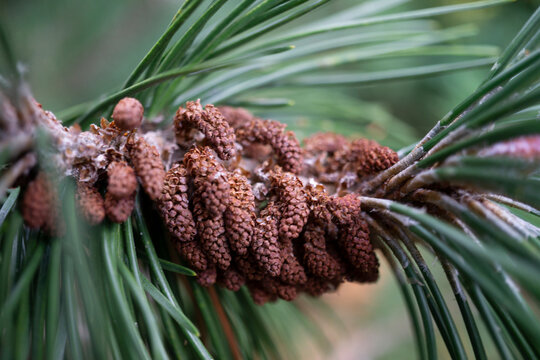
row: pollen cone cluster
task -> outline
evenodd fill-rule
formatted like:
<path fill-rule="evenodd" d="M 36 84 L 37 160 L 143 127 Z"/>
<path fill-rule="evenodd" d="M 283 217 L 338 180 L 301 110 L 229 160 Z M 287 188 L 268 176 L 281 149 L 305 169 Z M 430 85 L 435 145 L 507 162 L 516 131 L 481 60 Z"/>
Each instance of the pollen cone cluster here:
<path fill-rule="evenodd" d="M 391 150 L 372 141 L 362 139 L 353 141 L 336 134 L 317 134 L 306 140 L 304 149 L 291 131 L 286 131 L 286 125 L 275 121 L 256 118 L 244 109 L 225 107 L 203 106 L 198 102 L 189 102 L 176 112 L 174 123 L 175 140 L 181 150 L 176 162 L 166 175 L 161 199 L 158 204 L 163 220 L 182 257 L 198 274 L 198 281 L 202 286 L 220 285 L 234 292 L 246 284 L 256 303 L 261 304 L 278 299 L 292 300 L 302 292 L 315 296 L 334 290 L 345 281 L 372 282 L 377 280 L 379 264 L 369 237 L 369 228 L 363 218 L 358 193 L 362 181 L 391 166 L 397 161 L 397 155 Z"/>
<path fill-rule="evenodd" d="M 143 118 L 142 105 L 132 98 L 121 100 L 114 110 L 112 124 L 103 119 L 99 128 L 95 126 L 88 132 L 64 130 L 76 139 L 94 139 L 88 157 L 78 153 L 77 161 L 63 166 L 70 168 L 65 172 L 78 179 L 77 200 L 81 215 L 93 226 L 108 217 L 113 222 L 124 222 L 132 212 L 139 187 L 152 201 L 181 257 L 197 274 L 197 281 L 204 286 L 220 285 L 234 292 L 246 285 L 258 305 L 278 299 L 293 300 L 300 292 L 316 296 L 335 289 L 344 281 L 371 282 L 377 281 L 379 264 L 370 238 L 369 227 L 363 217 L 359 194 L 363 182 L 397 162 L 397 153 L 370 140 L 362 139 L 351 141 L 340 135 L 328 133 L 317 134 L 305 140 L 304 148 L 286 125 L 276 121 L 259 119 L 242 108 L 204 106 L 198 101 L 188 102 L 176 112 L 172 128 L 164 131 L 151 128 L 151 124 L 144 124 L 145 133 L 138 128 Z M 36 228 L 49 228 L 53 200 L 44 179 L 39 177 L 28 185 L 23 204 L 26 224 Z"/>
<path fill-rule="evenodd" d="M 161 198 L 165 174 L 165 169 L 158 149 L 146 141 L 144 135 L 137 133 L 137 127 L 141 125 L 143 117 L 143 107 L 135 98 L 124 98 L 116 106 L 113 112 L 113 122 L 102 119 L 99 126 L 91 125 L 90 130 L 82 132 L 79 127 L 63 128 L 51 113 L 46 113 L 53 139 L 57 131 L 61 134 L 55 141 L 59 150 L 63 150 L 63 154 L 55 159 L 59 169 L 78 180 L 75 198 L 80 215 L 91 225 L 97 225 L 107 217 L 110 221 L 121 223 L 127 220 L 133 211 L 139 182 L 150 198 L 154 200 Z M 25 222 L 30 228 L 41 229 L 53 234 L 58 231 L 53 226 L 52 217 L 58 217 L 58 205 L 54 205 L 56 196 L 54 191 L 48 191 L 50 184 L 41 173 L 36 179 L 28 183 L 22 203 Z"/>

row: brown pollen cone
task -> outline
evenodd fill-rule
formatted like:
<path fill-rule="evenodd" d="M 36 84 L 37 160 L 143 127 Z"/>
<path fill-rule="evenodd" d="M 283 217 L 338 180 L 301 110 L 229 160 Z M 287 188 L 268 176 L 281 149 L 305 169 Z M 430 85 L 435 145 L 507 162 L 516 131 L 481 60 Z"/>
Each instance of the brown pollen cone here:
<path fill-rule="evenodd" d="M 192 129 L 196 129 L 204 135 L 207 143 L 213 148 L 221 159 L 227 160 L 235 156 L 236 152 L 235 145 L 236 137 L 234 131 L 217 108 L 212 105 L 208 105 L 203 109 L 198 99 L 197 102 L 186 102 L 186 108 L 180 107 L 175 114 L 174 125 L 177 139 L 180 143 L 184 142 L 187 137 L 189 137 Z"/>
<path fill-rule="evenodd" d="M 166 174 L 159 204 L 159 209 L 163 220 L 169 232 L 176 241 L 192 241 L 196 233 L 196 228 L 192 213 L 189 208 L 187 171 L 185 167 L 182 163 L 178 163 L 169 170 Z"/>
<path fill-rule="evenodd" d="M 329 209 L 330 202 L 331 200 L 324 186 L 319 184 L 314 186 L 309 184 L 306 188 L 307 197 L 310 208 L 310 215 L 309 220 L 313 223 L 322 226 L 326 226 L 331 223 L 332 215 Z"/>
<path fill-rule="evenodd" d="M 165 175 L 165 170 L 160 155 L 155 146 L 148 144 L 141 136 L 136 140 L 132 140 L 127 144 L 132 164 L 144 190 L 153 201 L 157 201 L 161 195 L 162 188 Z"/>
<path fill-rule="evenodd" d="M 264 283 L 260 281 L 253 282 L 248 282 L 247 286 L 248 286 L 249 291 L 255 304 L 259 305 L 263 305 L 268 302 L 272 302 L 277 300 L 277 295 L 273 294 L 267 290 Z"/>
<path fill-rule="evenodd" d="M 332 279 L 340 278 L 345 270 L 342 262 L 327 251 L 326 236 L 325 230 L 318 225 L 309 222 L 303 235 L 304 241 L 304 262 L 307 270 L 314 276 L 329 280 Z"/>
<path fill-rule="evenodd" d="M 273 150 L 270 146 L 260 143 L 250 143 L 243 146 L 243 153 L 247 157 L 255 160 L 262 163 L 271 157 Z"/>
<path fill-rule="evenodd" d="M 195 203 L 193 213 L 196 220 L 197 232 L 203 250 L 210 261 L 216 264 L 219 269 L 225 270 L 230 266 L 232 259 L 228 243 L 225 236 L 224 222 L 222 217 L 219 216 L 215 217 L 211 216 L 201 205 L 199 201 Z"/>
<path fill-rule="evenodd" d="M 234 291 L 238 291 L 245 282 L 245 278 L 240 272 L 236 270 L 231 267 L 225 271 L 218 274 L 218 283 L 229 290 Z"/>
<path fill-rule="evenodd" d="M 357 172 L 358 176 L 362 176 L 374 174 L 386 169 L 392 166 L 399 160 L 396 152 L 389 148 L 381 145 L 375 141 L 362 138 L 352 141 L 349 148 L 340 153 L 339 157 L 345 161 Z"/>
<path fill-rule="evenodd" d="M 266 290 L 282 299 L 286 301 L 291 301 L 295 299 L 298 295 L 297 286 L 288 284 L 282 282 L 277 279 L 270 278 L 266 278 L 261 281 L 264 286 Z"/>
<path fill-rule="evenodd" d="M 235 149 L 236 136 L 234 131 L 217 108 L 210 104 L 206 106 L 202 116 L 206 123 L 212 125 L 205 129 L 204 133 L 206 138 L 221 159 L 228 160 L 236 155 L 236 147 Z"/>
<path fill-rule="evenodd" d="M 225 214 L 225 228 L 227 237 L 232 250 L 237 254 L 241 256 L 246 254 L 251 244 L 255 223 L 256 214 L 255 213 L 255 201 L 251 186 L 246 177 L 242 175 L 238 172 L 230 173 L 229 179 L 230 189 L 230 202 Z"/>
<path fill-rule="evenodd" d="M 207 269 L 198 273 L 197 276 L 196 280 L 200 285 L 204 287 L 208 287 L 216 283 L 217 277 L 217 272 L 216 268 L 214 264 L 212 264 L 207 267 Z"/>
<path fill-rule="evenodd" d="M 277 293 L 280 298 L 286 301 L 293 301 L 298 295 L 298 290 L 296 286 L 282 283 L 281 283 L 277 285 Z"/>
<path fill-rule="evenodd" d="M 372 283 L 377 281 L 379 277 L 379 263 L 377 258 L 374 254 L 370 257 L 367 270 L 357 269 L 349 269 L 346 276 L 346 280 L 351 282 L 366 283 Z"/>
<path fill-rule="evenodd" d="M 278 297 L 287 301 L 291 301 L 295 299 L 298 294 L 298 291 L 296 286 L 283 283 L 277 279 L 266 277 L 260 281 L 248 282 L 247 285 L 255 304 L 262 305 L 268 302 L 276 301 Z"/>
<path fill-rule="evenodd" d="M 347 194 L 341 197 L 336 197 L 330 198 L 330 202 L 328 204 L 330 210 L 333 216 L 334 220 L 338 226 L 346 227 L 348 225 L 356 223 L 361 217 L 361 201 L 357 194 Z"/>
<path fill-rule="evenodd" d="M 104 206 L 107 217 L 112 221 L 116 223 L 122 223 L 128 219 L 132 212 L 134 208 L 135 204 L 135 200 L 136 192 L 131 195 L 123 198 L 117 198 L 108 193 L 105 196 Z"/>
<path fill-rule="evenodd" d="M 57 194 L 46 174 L 40 171 L 35 179 L 28 183 L 22 199 L 22 214 L 25 224 L 29 227 L 35 229 L 43 229 L 53 234 L 58 232 L 58 216 L 59 208 Z"/>
<path fill-rule="evenodd" d="M 271 175 L 272 185 L 277 191 L 278 197 L 277 207 L 278 205 L 281 216 L 279 227 L 279 234 L 280 240 L 286 242 L 297 238 L 300 234 L 307 221 L 309 214 L 309 207 L 307 201 L 307 196 L 300 179 L 292 173 L 282 172 L 279 168 Z"/>
<path fill-rule="evenodd" d="M 219 106 L 218 109 L 224 117 L 231 127 L 236 128 L 242 127 L 250 121 L 253 120 L 254 117 L 250 112 L 243 108 L 239 108 L 227 106 Z"/>
<path fill-rule="evenodd" d="M 363 220 L 361 213 L 360 199 L 354 194 L 348 194 L 342 197 L 333 198 L 330 204 L 330 208 L 335 221 L 339 229 L 338 240 L 338 244 L 348 262 L 354 270 L 348 271 L 347 276 L 349 278 L 359 279 L 365 276 L 369 279 L 377 278 L 379 264 L 369 237 L 369 228 L 365 220 Z"/>
<path fill-rule="evenodd" d="M 187 101 L 185 108 L 179 107 L 175 114 L 174 121 L 174 126 L 176 141 L 181 144 L 188 140 L 192 137 L 192 133 L 194 129 L 199 131 L 199 128 L 203 126 L 203 122 L 202 117 L 203 108 L 199 100 L 195 101 Z"/>
<path fill-rule="evenodd" d="M 194 148 L 184 155 L 184 162 L 190 174 L 194 179 L 195 197 L 201 201 L 204 208 L 211 216 L 223 216 L 230 202 L 230 187 L 228 179 L 228 173 L 224 167 L 214 157 L 208 147 L 202 148 Z"/>
<path fill-rule="evenodd" d="M 261 143 L 271 146 L 276 156 L 278 164 L 286 171 L 298 174 L 302 171 L 303 165 L 303 161 L 302 150 L 298 141 L 294 133 L 284 131 L 286 125 L 273 120 L 263 120 L 255 118 L 246 124 L 238 129 L 236 133 L 239 142 L 245 145 L 252 143 Z"/>
<path fill-rule="evenodd" d="M 372 245 L 369 239 L 369 229 L 367 224 L 364 220 L 360 219 L 347 230 L 340 231 L 340 235 L 338 241 L 340 247 L 343 251 L 348 261 L 354 269 L 348 277 L 354 279 L 354 281 L 360 281 L 364 282 L 375 281 L 378 277 L 378 272 L 379 264 Z"/>
<path fill-rule="evenodd" d="M 196 271 L 199 272 L 206 270 L 208 266 L 208 261 L 206 256 L 204 253 L 198 240 L 191 240 L 193 241 L 177 242 L 176 245 L 177 251 L 188 264 L 192 268 Z"/>
<path fill-rule="evenodd" d="M 292 285 L 300 285 L 305 283 L 307 279 L 305 271 L 303 267 L 298 260 L 295 255 L 293 249 L 292 243 L 288 243 L 282 245 L 281 253 L 284 260 L 282 266 L 280 273 L 280 280 L 284 283 Z"/>
<path fill-rule="evenodd" d="M 247 280 L 252 281 L 257 281 L 261 280 L 264 276 L 264 272 L 257 266 L 256 261 L 250 253 L 245 256 L 239 256 L 235 257 L 234 262 L 235 260 L 236 267 L 243 275 Z"/>
<path fill-rule="evenodd" d="M 329 280 L 341 278 L 345 270 L 345 266 L 337 254 L 329 248 L 331 238 L 327 229 L 331 226 L 332 216 L 328 208 L 330 199 L 323 186 L 310 187 L 307 190 L 311 211 L 310 216 L 303 235 L 304 263 L 307 271 L 313 276 Z"/>
<path fill-rule="evenodd" d="M 113 161 L 107 168 L 107 175 L 108 181 L 107 188 L 107 192 L 116 198 L 123 198 L 131 195 L 137 190 L 137 181 L 135 171 L 126 163 L 122 161 Z"/>
<path fill-rule="evenodd" d="M 92 225 L 96 225 L 102 222 L 105 216 L 104 199 L 95 187 L 87 183 L 79 182 L 77 188 L 76 199 L 79 210 L 82 215 L 87 222 Z"/>
<path fill-rule="evenodd" d="M 304 291 L 312 296 L 317 297 L 322 295 L 328 292 L 335 291 L 339 287 L 340 283 L 339 281 L 330 281 L 320 278 L 312 277 L 308 277 L 307 281 L 303 286 L 303 291 Z"/>
<path fill-rule="evenodd" d="M 343 166 L 342 159 L 335 154 L 342 154 L 349 148 L 349 142 L 344 136 L 333 133 L 317 133 L 305 139 L 304 140 L 304 153 L 306 158 L 304 170 L 310 175 L 322 182 L 334 182 L 339 181 L 341 177 L 339 173 Z"/>
<path fill-rule="evenodd" d="M 323 153 L 334 153 L 338 151 L 343 150 L 348 144 L 347 138 L 342 135 L 334 133 L 329 132 L 327 133 L 318 133 L 314 134 L 307 138 L 303 139 L 304 147 L 304 151 L 309 154 L 313 155 Z"/>
<path fill-rule="evenodd" d="M 278 239 L 278 220 L 277 215 L 279 210 L 275 204 L 271 202 L 261 212 L 259 217 L 256 220 L 256 225 L 252 242 L 251 250 L 256 264 L 266 273 L 270 276 L 275 277 L 279 276 L 284 259 L 281 255 L 280 247 Z"/>
<path fill-rule="evenodd" d="M 144 109 L 141 103 L 135 98 L 125 97 L 118 102 L 113 111 L 112 116 L 116 126 L 121 129 L 126 130 L 132 130 L 139 127 L 142 122 L 144 113 Z"/>

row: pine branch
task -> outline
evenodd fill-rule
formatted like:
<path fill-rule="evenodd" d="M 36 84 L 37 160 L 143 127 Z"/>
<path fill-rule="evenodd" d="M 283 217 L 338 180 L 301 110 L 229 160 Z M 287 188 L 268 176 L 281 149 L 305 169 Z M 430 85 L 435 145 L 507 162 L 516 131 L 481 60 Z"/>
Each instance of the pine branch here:
<path fill-rule="evenodd" d="M 3 78 L 0 109 L 0 258 L 0 346 L 3 358 L 192 358 L 286 357 L 297 354 L 295 332 L 313 330 L 313 322 L 288 301 L 260 307 L 254 304 L 279 298 L 292 299 L 299 291 L 320 295 L 346 280 L 375 281 L 370 271 L 357 272 L 369 260 L 349 260 L 373 246 L 387 259 L 406 303 L 420 358 L 436 358 L 442 344 L 452 358 L 467 358 L 467 338 L 477 359 L 487 358 L 486 342 L 478 328 L 483 323 L 501 358 L 540 358 L 540 323 L 535 312 L 540 296 L 537 280 L 540 275 L 539 180 L 540 130 L 538 118 L 540 60 L 538 47 L 540 14 L 537 10 L 494 63 L 494 48 L 448 44 L 476 33 L 471 25 L 434 31 L 433 24 L 419 19 L 502 4 L 507 0 L 493 0 L 382 15 L 401 2 L 388 0 L 355 7 L 325 19 L 321 15 L 327 1 L 267 1 L 217 2 L 197 13 L 202 1 L 186 0 L 160 38 L 139 63 L 123 85 L 106 96 L 62 112 L 64 124 L 77 122 L 91 130 L 65 127 L 35 102 L 19 74 L 4 31 L 0 28 L 0 43 L 13 76 Z M 244 123 L 235 124 L 227 110 L 193 102 L 178 110 L 172 127 L 169 115 L 187 100 L 245 105 L 264 113 L 311 117 L 307 127 L 297 132 L 307 136 L 331 118 L 333 128 L 349 131 L 354 121 L 363 132 L 374 124 L 406 134 L 389 139 L 402 145 L 414 130 L 374 104 L 362 104 L 337 87 L 416 78 L 494 64 L 482 84 L 398 160 L 395 152 L 367 139 L 352 142 L 333 133 L 325 136 L 306 138 L 304 150 L 280 122 L 263 121 L 243 111 Z M 242 165 L 247 189 L 255 179 L 270 190 L 250 206 L 267 243 L 276 232 L 276 261 L 296 261 L 308 280 L 318 279 L 304 257 L 310 225 L 322 226 L 327 266 L 332 256 L 341 268 L 339 276 L 316 284 L 288 283 L 257 262 L 257 271 L 238 292 L 202 287 L 216 283 L 238 291 L 234 278 L 225 279 L 226 270 L 236 269 L 244 258 L 215 240 L 221 236 L 231 244 L 230 229 L 249 222 L 251 212 L 244 207 L 241 219 L 221 218 L 232 211 L 225 194 L 248 192 L 233 181 L 234 167 L 247 159 L 258 164 L 257 169 Z M 123 97 L 136 95 L 147 109 L 145 125 L 136 131 L 103 119 L 99 126 L 91 124 Z M 112 158 L 123 162 L 137 174 L 141 187 L 124 197 L 115 197 L 108 188 L 113 179 L 106 169 Z M 419 67 L 394 67 L 370 71 L 363 64 L 384 59 L 395 65 L 404 58 L 425 58 L 442 55 L 456 57 L 455 61 Z M 101 207 L 110 220 L 90 228 L 80 207 L 84 180 L 95 190 L 91 211 Z M 424 256 L 432 254 L 440 261 L 460 313 L 450 310 L 442 279 L 437 278 Z M 259 162 L 249 153 L 252 144 L 270 147 L 275 156 Z M 200 270 L 187 257 L 198 250 L 209 264 Z M 164 189 L 172 190 L 173 208 L 165 204 Z M 316 218 L 316 205 L 327 210 L 328 219 Z M 215 260 L 228 250 L 229 268 Z M 357 123 L 362 110 L 377 118 Z M 189 224 L 199 232 L 196 244 L 189 237 Z M 167 154 L 185 159 L 171 167 Z M 297 21 L 313 11 L 314 20 L 303 24 Z M 172 249 L 173 242 L 186 262 L 181 263 Z M 457 325 L 458 315 L 464 320 L 466 332 Z M 355 228 L 355 239 L 349 243 L 343 243 Z M 39 180 L 38 171 L 54 181 Z M 343 141 L 341 152 L 330 149 Z M 162 178 L 158 193 L 151 189 Z M 291 212 L 292 223 L 282 220 Z M 329 192 L 323 197 L 315 188 Z M 113 210 L 124 218 L 110 216 Z M 331 90 L 311 86 L 332 86 Z"/>

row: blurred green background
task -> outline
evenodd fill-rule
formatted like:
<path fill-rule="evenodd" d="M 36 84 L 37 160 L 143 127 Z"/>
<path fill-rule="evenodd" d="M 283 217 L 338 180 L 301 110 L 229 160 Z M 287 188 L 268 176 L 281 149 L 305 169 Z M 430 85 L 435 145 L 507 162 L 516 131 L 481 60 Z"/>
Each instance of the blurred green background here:
<path fill-rule="evenodd" d="M 164 0 L 108 0 L 78 1 L 68 0 L 31 1 L 1 0 L 0 5 L 1 21 L 5 23 L 9 35 L 14 43 L 17 56 L 28 69 L 27 77 L 31 83 L 35 96 L 48 110 L 57 111 L 97 97 L 109 90 L 118 88 L 165 28 L 179 5 L 180 1 Z M 420 80 L 393 82 L 351 90 L 352 96 L 382 104 L 395 116 L 413 125 L 419 135 L 478 85 L 488 69 L 467 71 Z M 466 43 L 505 46 L 540 2 L 531 0 L 519 0 L 514 3 L 481 10 L 462 12 L 437 18 L 442 25 L 448 26 L 471 23 L 477 26 L 478 32 L 475 37 L 457 40 L 461 44 Z M 465 1 L 441 1 L 411 0 L 394 11 L 461 3 Z M 327 5 L 317 14 L 333 13 L 359 1 L 336 0 Z M 418 59 L 412 59 L 405 66 L 422 65 Z"/>
<path fill-rule="evenodd" d="M 16 54 L 27 69 L 27 76 L 36 98 L 47 109 L 57 111 L 97 97 L 109 90 L 118 88 L 144 54 L 152 45 L 166 27 L 181 2 L 169 0 L 102 0 L 84 1 L 62 0 L 36 1 L 1 0 L 0 5 L 0 18 L 14 44 Z M 314 358 L 361 359 L 405 359 L 416 358 L 406 312 L 395 283 L 385 268 L 380 283 L 368 286 L 346 285 L 337 294 L 325 296 L 325 301 L 335 309 L 346 331 L 328 331 L 335 347 L 328 355 L 315 354 Z M 480 84 L 488 69 L 478 69 L 411 81 L 401 81 L 348 89 L 342 93 L 357 99 L 361 113 L 357 117 L 384 116 L 390 115 L 410 125 L 413 137 L 420 136 L 436 121 Z M 475 37 L 457 40 L 460 43 L 495 45 L 503 49 L 536 8 L 540 1 L 521 1 L 488 9 L 448 15 L 437 19 L 441 24 L 448 26 L 472 22 L 479 29 Z M 403 10 L 459 3 L 464 1 L 423 1 L 410 1 L 396 10 Z M 319 15 L 337 11 L 355 2 L 338 0 L 329 4 Z M 333 89 L 313 89 L 313 96 L 336 95 Z M 427 60 L 411 59 L 404 67 L 429 64 Z M 295 114 L 293 126 L 301 127 L 300 121 L 310 121 Z M 373 129 L 374 134 L 394 129 Z M 441 349 L 441 358 L 448 358 L 446 351 Z M 411 141 L 408 134 L 403 140 L 403 145 Z M 492 343 L 485 347 L 493 349 Z"/>

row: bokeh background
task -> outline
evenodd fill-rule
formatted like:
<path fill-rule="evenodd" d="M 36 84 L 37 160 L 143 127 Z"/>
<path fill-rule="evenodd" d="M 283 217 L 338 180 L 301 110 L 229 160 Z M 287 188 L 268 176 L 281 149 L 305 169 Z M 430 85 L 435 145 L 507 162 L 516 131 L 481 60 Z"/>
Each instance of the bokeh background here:
<path fill-rule="evenodd" d="M 60 0 L 38 1 L 0 0 L 0 18 L 14 44 L 17 57 L 27 69 L 26 75 L 36 98 L 45 108 L 56 112 L 85 101 L 97 98 L 106 91 L 118 88 L 165 28 L 179 5 L 179 1 L 165 0 L 98 0 L 88 1 Z M 335 294 L 323 296 L 326 307 L 318 305 L 309 307 L 313 316 L 320 319 L 332 345 L 326 353 L 310 350 L 310 343 L 306 338 L 305 358 L 358 359 L 412 359 L 416 357 L 406 310 L 392 276 L 384 266 L 380 281 L 374 285 L 345 285 Z M 397 129 L 374 126 L 365 134 L 397 148 L 415 140 L 450 109 L 480 84 L 487 71 L 485 68 L 420 79 L 391 82 L 376 85 L 350 88 L 344 90 L 313 88 L 303 100 L 317 103 L 319 99 L 355 99 L 355 109 L 343 109 L 349 120 L 379 117 L 398 118 L 408 126 Z M 458 40 L 462 44 L 481 44 L 504 48 L 540 2 L 520 0 L 503 6 L 443 16 L 436 20 L 446 26 L 467 23 L 475 25 L 478 32 L 472 37 Z M 314 114 L 298 114 L 293 107 L 278 112 L 279 116 L 293 127 L 300 128 L 314 116 L 335 118 L 324 111 L 339 111 L 339 107 L 320 109 L 314 108 Z M 414 0 L 406 3 L 398 9 L 403 10 L 459 3 L 459 1 L 440 1 Z M 356 1 L 336 0 L 325 7 L 317 16 L 338 11 Z M 413 59 L 402 66 L 429 64 L 433 59 Z M 263 109 L 254 109 L 262 116 L 268 115 L 270 111 Z M 486 350 L 494 348 L 486 336 Z M 441 349 L 440 358 L 448 358 L 446 351 Z M 310 299 L 301 299 L 299 306 L 307 304 Z M 436 265 L 436 259 L 431 258 L 429 264 Z M 492 350 L 488 358 L 497 355 Z M 450 306 L 456 306 L 455 302 L 449 301 Z M 328 316 L 334 317 L 330 324 Z"/>

